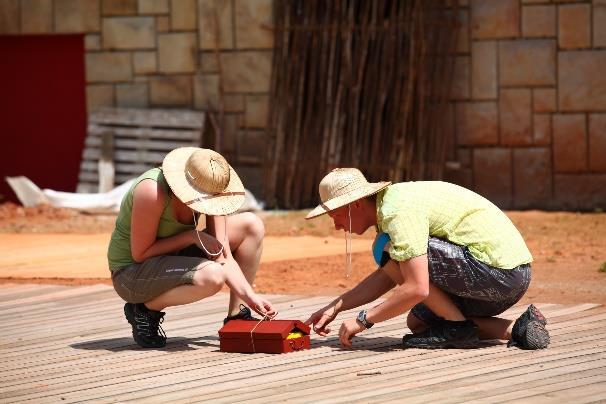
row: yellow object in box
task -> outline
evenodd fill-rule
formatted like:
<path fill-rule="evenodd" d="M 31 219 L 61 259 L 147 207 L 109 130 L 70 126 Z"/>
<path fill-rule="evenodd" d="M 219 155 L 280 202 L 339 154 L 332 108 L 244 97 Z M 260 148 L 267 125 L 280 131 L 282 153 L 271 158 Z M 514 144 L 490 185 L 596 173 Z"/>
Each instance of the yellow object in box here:
<path fill-rule="evenodd" d="M 292 331 L 294 332 L 290 332 L 286 339 L 294 339 L 299 338 L 303 336 L 303 333 L 299 331 Z"/>

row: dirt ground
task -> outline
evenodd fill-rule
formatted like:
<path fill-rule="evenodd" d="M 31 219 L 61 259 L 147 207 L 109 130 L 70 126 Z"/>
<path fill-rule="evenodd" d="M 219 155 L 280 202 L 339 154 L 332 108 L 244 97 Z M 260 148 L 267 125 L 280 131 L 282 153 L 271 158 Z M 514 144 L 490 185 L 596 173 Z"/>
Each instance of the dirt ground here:
<path fill-rule="evenodd" d="M 579 303 L 591 302 L 606 304 L 606 213 L 547 212 L 537 211 L 512 211 L 507 213 L 524 237 L 534 257 L 533 270 L 533 280 L 530 289 L 524 298 L 524 302 Z M 375 269 L 370 252 L 354 254 L 352 277 L 345 278 L 345 255 L 282 261 L 262 264 L 255 285 L 257 291 L 264 293 L 315 295 L 329 295 L 341 292 L 354 285 Z M 88 214 L 66 209 L 58 209 L 47 206 L 26 208 L 10 203 L 0 204 L 0 233 L 99 233 L 112 232 L 115 215 Z M 296 236 L 305 235 L 318 236 L 318 243 L 326 236 L 344 237 L 342 232 L 334 231 L 330 218 L 324 216 L 312 221 L 304 221 L 305 211 L 281 212 L 259 212 L 265 223 L 267 236 Z M 108 279 L 80 279 L 71 283 L 67 279 L 59 282 L 70 284 L 97 283 L 108 283 Z M 49 283 L 53 280 L 37 279 L 19 282 Z M 369 230 L 365 235 L 353 237 L 374 238 L 373 230 Z M 15 281 L 4 279 L 3 283 Z M 345 241 L 342 248 L 345 253 Z"/>

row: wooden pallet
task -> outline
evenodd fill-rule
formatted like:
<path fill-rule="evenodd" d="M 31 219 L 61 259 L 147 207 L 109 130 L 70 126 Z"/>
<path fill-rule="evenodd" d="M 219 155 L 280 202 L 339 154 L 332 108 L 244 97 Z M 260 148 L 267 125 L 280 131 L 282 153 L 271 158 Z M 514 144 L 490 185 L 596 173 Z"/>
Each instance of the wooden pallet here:
<path fill-rule="evenodd" d="M 185 146 L 200 146 L 206 129 L 204 113 L 200 111 L 116 108 L 102 108 L 91 113 L 89 117 L 88 132 L 82 157 L 77 192 L 101 192 L 109 189 L 139 175 L 147 169 L 160 165 L 165 155 L 174 148 Z M 113 177 L 107 181 L 109 174 Z"/>
<path fill-rule="evenodd" d="M 218 331 L 227 306 L 228 294 L 219 294 L 196 304 L 168 309 L 164 326 L 169 338 L 167 348 L 158 350 L 142 350 L 133 344 L 129 326 L 122 314 L 122 302 L 108 285 L 74 287 L 42 285 L 0 286 L 0 308 L 3 314 L 3 331 L 0 335 L 0 402 L 7 403 L 29 401 L 38 403 L 87 401 L 100 402 L 260 402 L 403 402 L 410 403 L 445 402 L 598 402 L 606 399 L 606 308 L 593 304 L 537 304 L 548 319 L 552 342 L 548 350 L 526 351 L 490 342 L 479 349 L 457 350 L 401 350 L 401 335 L 409 331 L 404 326 L 404 316 L 378 324 L 354 339 L 355 349 L 341 349 L 336 338 L 312 336 L 312 349 L 283 355 L 223 353 L 219 351 Z M 283 319 L 303 319 L 331 299 L 326 297 L 283 296 L 269 296 Z M 505 312 L 504 317 L 515 318 L 524 310 L 525 306 L 517 306 Z M 339 319 L 352 318 L 357 310 L 339 314 Z"/>

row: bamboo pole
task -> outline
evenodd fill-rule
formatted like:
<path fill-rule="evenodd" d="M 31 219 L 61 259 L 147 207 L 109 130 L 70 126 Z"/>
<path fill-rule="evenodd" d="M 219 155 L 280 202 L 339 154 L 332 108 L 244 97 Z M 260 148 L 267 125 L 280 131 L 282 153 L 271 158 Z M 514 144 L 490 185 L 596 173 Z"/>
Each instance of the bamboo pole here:
<path fill-rule="evenodd" d="M 383 0 L 379 1 L 339 0 L 328 2 L 317 0 L 277 0 L 274 4 L 275 44 L 268 129 L 271 145 L 267 161 L 266 199 L 269 205 L 291 208 L 307 207 L 317 202 L 317 182 L 333 167 L 344 165 L 360 167 L 372 180 L 437 179 L 442 173 L 448 136 L 452 136 L 452 128 L 446 130 L 442 117 L 448 106 L 452 77 L 450 52 L 456 39 L 453 15 L 457 13 L 456 3 L 451 9 L 446 0 Z"/>

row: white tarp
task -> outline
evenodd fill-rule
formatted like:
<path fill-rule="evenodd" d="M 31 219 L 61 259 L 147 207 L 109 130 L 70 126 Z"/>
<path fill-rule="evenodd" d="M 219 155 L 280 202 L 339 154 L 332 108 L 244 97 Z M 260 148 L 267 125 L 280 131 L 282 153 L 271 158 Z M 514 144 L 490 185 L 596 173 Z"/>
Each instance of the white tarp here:
<path fill-rule="evenodd" d="M 41 189 L 28 178 L 24 176 L 18 176 L 14 177 L 4 177 L 17 196 L 23 206 L 34 206 L 40 204 L 48 204 L 55 207 L 70 208 L 92 211 L 96 210 L 118 212 L 123 198 L 132 185 L 135 179 L 131 179 L 108 192 L 100 193 L 74 193 L 57 191 L 49 189 Z M 238 212 L 263 210 L 263 204 L 257 201 L 253 194 L 249 191 L 245 190 L 246 195 L 244 205 L 238 210 Z"/>

